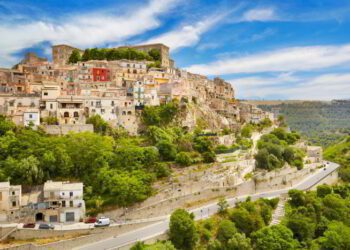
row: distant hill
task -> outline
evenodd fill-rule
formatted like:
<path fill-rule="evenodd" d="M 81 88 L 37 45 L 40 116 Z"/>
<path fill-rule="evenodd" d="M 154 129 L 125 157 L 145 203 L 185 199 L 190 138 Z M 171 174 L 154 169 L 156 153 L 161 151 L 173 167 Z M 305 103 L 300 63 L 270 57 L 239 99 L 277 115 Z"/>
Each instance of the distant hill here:
<path fill-rule="evenodd" d="M 308 137 L 311 143 L 320 145 L 326 147 L 340 140 L 346 135 L 350 134 L 350 101 L 334 101 L 330 102 L 314 101 L 289 101 L 285 102 L 281 101 L 270 101 L 267 103 L 256 103 L 261 109 L 273 112 L 276 114 L 284 115 L 288 124 L 292 130 L 300 131 L 303 135 Z"/>

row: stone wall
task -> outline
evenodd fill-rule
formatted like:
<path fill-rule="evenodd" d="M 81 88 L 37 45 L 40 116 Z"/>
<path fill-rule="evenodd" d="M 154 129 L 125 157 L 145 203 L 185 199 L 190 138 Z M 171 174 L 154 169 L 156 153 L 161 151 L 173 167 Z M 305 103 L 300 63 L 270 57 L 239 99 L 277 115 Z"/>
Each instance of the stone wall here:
<path fill-rule="evenodd" d="M 60 125 L 44 125 L 43 127 L 45 131 L 49 134 L 58 135 L 65 135 L 69 133 L 70 132 L 84 132 L 88 131 L 89 132 L 93 132 L 93 125 L 91 124 L 73 125 L 75 124 L 62 124 Z"/>
<path fill-rule="evenodd" d="M 16 246 L 7 248 L 13 250 L 21 250 L 44 249 L 52 249 L 63 250 L 70 249 L 87 244 L 93 243 L 116 235 L 122 234 L 148 225 L 152 223 L 137 223 L 139 224 L 134 224 L 118 226 L 114 226 L 103 228 L 98 228 L 74 230 L 59 231 L 51 230 L 42 230 L 24 229 L 20 229 L 11 235 L 17 239 L 21 239 L 44 238 L 48 238 L 62 236 L 67 235 L 75 236 L 83 234 L 89 234 L 83 236 L 51 243 L 43 245 L 29 244 L 25 244 L 20 246 Z"/>
<path fill-rule="evenodd" d="M 295 185 L 315 171 L 317 165 L 313 165 L 300 170 L 293 167 L 286 167 L 282 169 L 262 174 L 248 181 L 246 181 L 238 185 L 230 186 L 221 186 L 206 188 L 204 188 L 200 191 L 195 192 L 176 197 L 173 197 L 151 203 L 146 202 L 140 207 L 129 208 L 128 214 L 125 216 L 129 219 L 134 219 L 158 217 L 169 214 L 174 210 L 180 207 L 194 208 L 210 202 L 222 196 L 231 197 L 250 195 L 257 193 L 287 188 Z M 113 211 L 105 212 L 104 215 L 113 218 L 120 218 L 120 210 L 115 210 Z"/>

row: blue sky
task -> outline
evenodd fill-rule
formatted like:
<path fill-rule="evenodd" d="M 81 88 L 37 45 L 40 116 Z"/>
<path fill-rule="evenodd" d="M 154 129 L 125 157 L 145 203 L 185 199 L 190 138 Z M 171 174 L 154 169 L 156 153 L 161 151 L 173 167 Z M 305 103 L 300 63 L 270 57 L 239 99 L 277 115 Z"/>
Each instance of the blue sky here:
<path fill-rule="evenodd" d="M 141 1 L 131 0 L 127 1 L 117 0 L 45 0 L 0 0 L 0 67 L 8 67 L 18 62 L 25 52 L 33 51 L 50 58 L 50 45 L 60 43 L 66 43 L 83 49 L 89 47 L 109 47 L 130 44 L 161 42 L 171 47 L 171 55 L 176 61 L 178 67 L 185 68 L 192 72 L 204 74 L 210 77 L 220 76 L 233 84 L 238 98 L 271 99 L 321 99 L 350 98 L 350 0 L 344 0 L 210 0 L 148 0 Z"/>

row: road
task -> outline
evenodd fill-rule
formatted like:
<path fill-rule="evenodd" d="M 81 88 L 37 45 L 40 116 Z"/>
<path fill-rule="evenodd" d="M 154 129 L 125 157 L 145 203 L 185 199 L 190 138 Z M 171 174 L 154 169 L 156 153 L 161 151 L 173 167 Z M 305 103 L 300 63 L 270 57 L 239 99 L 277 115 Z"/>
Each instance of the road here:
<path fill-rule="evenodd" d="M 168 227 L 170 216 L 167 216 L 164 220 L 156 223 L 133 231 L 100 241 L 95 243 L 82 246 L 75 249 L 84 250 L 109 249 L 117 249 L 120 247 L 128 245 L 134 242 L 141 241 L 160 235 L 164 233 L 168 230 Z M 339 166 L 338 164 L 330 162 L 325 169 L 323 168 L 316 170 L 315 173 L 294 186 L 289 188 L 273 191 L 260 193 L 249 195 L 253 200 L 261 198 L 273 198 L 288 193 L 289 189 L 294 189 L 305 190 L 309 189 L 318 183 L 323 179 L 336 170 Z M 217 204 L 214 203 L 189 211 L 194 213 L 196 220 L 209 217 L 217 212 L 218 208 Z M 231 198 L 227 200 L 230 206 L 234 206 L 236 202 L 244 201 L 248 196 L 243 196 L 239 197 Z"/>

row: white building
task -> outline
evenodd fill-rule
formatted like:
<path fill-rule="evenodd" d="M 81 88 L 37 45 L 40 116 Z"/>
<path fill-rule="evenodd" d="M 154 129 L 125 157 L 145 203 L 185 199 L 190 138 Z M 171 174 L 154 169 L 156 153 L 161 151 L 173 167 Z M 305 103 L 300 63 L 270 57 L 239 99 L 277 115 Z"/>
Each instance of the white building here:
<path fill-rule="evenodd" d="M 40 114 L 39 110 L 28 110 L 23 113 L 23 122 L 24 126 L 28 126 L 33 125 L 35 127 L 39 126 L 40 124 Z"/>
<path fill-rule="evenodd" d="M 21 204 L 21 193 L 22 195 L 21 186 L 19 185 L 10 185 L 10 182 L 0 182 L 0 221 L 7 221 L 11 218 L 17 218 L 15 217 L 19 215 L 18 214 Z"/>
<path fill-rule="evenodd" d="M 43 194 L 44 192 L 44 206 L 42 207 L 38 206 L 35 216 L 35 221 L 60 222 L 78 222 L 84 218 L 85 214 L 85 203 L 83 199 L 83 183 L 73 183 L 59 182 L 47 181 L 44 185 Z"/>

